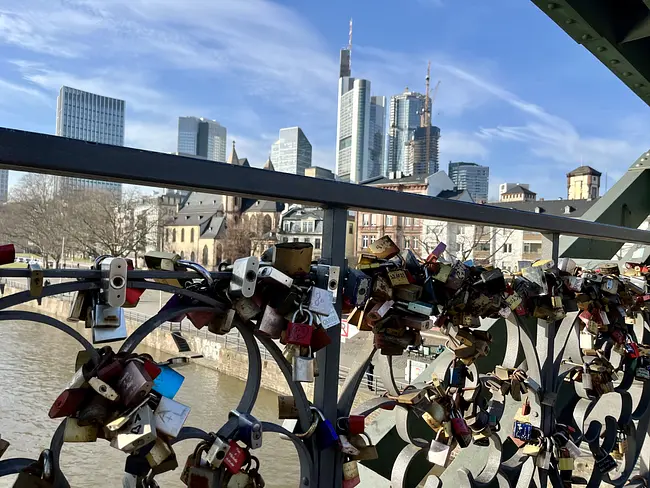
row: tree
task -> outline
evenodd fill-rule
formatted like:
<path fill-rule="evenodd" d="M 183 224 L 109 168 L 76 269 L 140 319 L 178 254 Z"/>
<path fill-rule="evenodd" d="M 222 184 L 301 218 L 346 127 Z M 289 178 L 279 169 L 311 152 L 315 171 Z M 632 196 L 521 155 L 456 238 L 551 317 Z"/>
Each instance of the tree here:
<path fill-rule="evenodd" d="M 6 213 L 3 222 L 7 236 L 17 245 L 26 250 L 34 251 L 43 257 L 47 267 L 50 257 L 59 265 L 66 230 L 71 217 L 71 208 L 70 203 L 65 197 L 57 198 L 58 188 L 58 178 L 54 176 L 35 174 L 26 174 L 12 190 L 10 202 L 6 206 Z"/>
<path fill-rule="evenodd" d="M 226 222 L 226 232 L 223 241 L 223 254 L 222 259 L 232 262 L 239 258 L 251 255 L 251 241 L 255 235 L 253 228 L 255 225 L 255 218 L 252 225 L 250 220 L 246 218 L 229 218 Z"/>
<path fill-rule="evenodd" d="M 489 254 L 480 256 L 480 261 L 489 263 L 497 252 L 510 238 L 515 230 L 494 228 L 485 226 L 476 226 L 436 221 L 430 221 L 425 227 L 425 237 L 420 241 L 427 255 L 441 242 L 448 244 L 446 252 L 449 257 L 464 262 L 471 258 L 475 252 L 484 251 Z M 493 244 L 498 238 L 500 242 L 498 246 Z M 450 238 L 456 242 L 447 242 Z M 482 251 L 485 246 L 487 250 Z"/>
<path fill-rule="evenodd" d="M 139 193 L 133 189 L 128 189 L 120 195 L 118 192 L 94 190 L 84 190 L 76 193 L 74 201 L 74 214 L 69 232 L 70 237 L 74 243 L 87 254 L 95 257 L 104 254 L 115 256 L 127 256 L 133 253 L 145 252 L 148 243 L 155 243 L 152 234 L 160 225 L 154 203 L 143 201 Z"/>

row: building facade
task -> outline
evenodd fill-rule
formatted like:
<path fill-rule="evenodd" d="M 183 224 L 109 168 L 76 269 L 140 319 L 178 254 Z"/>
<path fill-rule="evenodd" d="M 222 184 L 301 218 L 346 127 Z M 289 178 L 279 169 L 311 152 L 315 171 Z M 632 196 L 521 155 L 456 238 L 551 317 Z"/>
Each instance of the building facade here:
<path fill-rule="evenodd" d="M 515 184 L 505 183 L 500 185 L 499 202 L 524 202 L 535 201 L 537 197 L 535 192 L 530 191 L 528 184 Z"/>
<path fill-rule="evenodd" d="M 336 156 L 336 172 L 339 180 L 347 182 L 357 183 L 365 179 L 365 175 L 368 171 L 370 123 L 371 84 L 368 80 L 345 77 L 339 79 Z"/>
<path fill-rule="evenodd" d="M 428 135 L 429 143 L 429 152 L 427 158 L 427 131 L 426 127 L 419 127 L 412 131 L 411 136 L 406 148 L 406 156 L 404 164 L 404 170 L 406 174 L 427 176 L 439 172 L 439 150 L 440 128 L 431 125 Z"/>
<path fill-rule="evenodd" d="M 407 87 L 402 94 L 394 95 L 390 97 L 389 120 L 387 143 L 387 153 L 385 175 L 397 171 L 402 171 L 408 174 L 413 174 L 412 171 L 408 171 L 405 166 L 406 165 L 408 145 L 411 139 L 412 133 L 420 126 L 421 118 L 425 103 L 425 95 L 415 92 L 409 91 Z"/>
<path fill-rule="evenodd" d="M 271 160 L 276 171 L 300 175 L 304 175 L 307 168 L 311 167 L 312 161 L 312 146 L 300 127 L 296 127 L 279 129 L 279 139 L 271 145 Z"/>
<path fill-rule="evenodd" d="M 225 162 L 226 158 L 227 129 L 221 125 L 216 121 L 207 119 L 200 117 L 187 116 L 178 118 L 178 132 L 177 151 L 179 155 L 193 156 L 198 157 L 212 161 Z"/>
<path fill-rule="evenodd" d="M 409 248 L 420 254 L 428 254 L 441 240 L 448 245 L 450 254 L 454 252 L 453 243 L 449 233 L 457 232 L 454 227 L 442 222 L 368 212 L 357 212 L 357 231 L 356 254 L 364 253 L 370 244 L 385 235 L 389 235 L 394 242 L 401 248 Z M 406 175 L 400 172 L 392 172 L 386 177 L 380 177 L 364 182 L 364 185 L 371 186 L 393 191 L 399 191 L 442 198 L 447 198 L 470 202 L 472 201 L 468 191 L 456 191 L 453 183 L 443 171 L 427 176 L 420 176 Z"/>
<path fill-rule="evenodd" d="M 64 137 L 105 144 L 123 146 L 125 130 L 125 101 L 90 93 L 62 85 L 57 100 L 56 129 L 56 135 Z M 121 192 L 121 184 L 74 177 L 60 177 L 58 183 L 60 190 L 99 189 Z"/>
<path fill-rule="evenodd" d="M 470 194 L 476 203 L 484 203 L 488 201 L 489 181 L 489 167 L 470 162 L 449 162 L 448 174 L 456 186 L 457 190 L 467 190 Z"/>
<path fill-rule="evenodd" d="M 567 174 L 567 198 L 570 200 L 595 199 L 599 197 L 599 192 L 601 177 L 602 173 L 588 166 L 581 166 Z"/>
<path fill-rule="evenodd" d="M 385 145 L 386 101 L 386 97 L 382 96 L 371 96 L 370 109 L 370 122 L 368 168 L 364 178 L 373 178 L 382 175 L 384 167 Z"/>
<path fill-rule="evenodd" d="M 324 179 L 335 180 L 335 175 L 331 170 L 324 168 L 316 166 L 312 166 L 312 167 L 305 169 L 305 176 L 319 178 Z"/>
<path fill-rule="evenodd" d="M 6 203 L 8 200 L 8 180 L 9 170 L 0 170 L 0 203 Z"/>

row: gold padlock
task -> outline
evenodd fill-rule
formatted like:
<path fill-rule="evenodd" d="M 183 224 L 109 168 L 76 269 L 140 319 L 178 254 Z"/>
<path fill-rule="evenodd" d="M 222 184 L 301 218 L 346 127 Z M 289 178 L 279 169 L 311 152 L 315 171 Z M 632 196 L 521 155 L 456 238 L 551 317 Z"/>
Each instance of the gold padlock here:
<path fill-rule="evenodd" d="M 278 395 L 278 408 L 279 412 L 278 417 L 280 419 L 298 419 L 298 409 L 295 400 L 293 396 Z"/>

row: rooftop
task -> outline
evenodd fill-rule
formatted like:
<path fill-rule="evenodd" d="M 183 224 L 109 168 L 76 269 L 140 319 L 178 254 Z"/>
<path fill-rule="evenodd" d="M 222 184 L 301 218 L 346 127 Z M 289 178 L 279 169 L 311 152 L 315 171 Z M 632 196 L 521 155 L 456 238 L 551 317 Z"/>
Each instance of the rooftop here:
<path fill-rule="evenodd" d="M 511 202 L 489 203 L 486 205 L 491 206 L 538 213 L 543 213 L 558 216 L 581 217 L 598 199 L 592 200 L 544 200 L 524 202 Z"/>
<path fill-rule="evenodd" d="M 519 185 L 518 185 L 503 193 L 504 195 L 507 194 L 517 194 L 522 193 L 530 195 L 536 195 L 536 193 Z"/>
<path fill-rule="evenodd" d="M 600 177 L 602 173 L 589 166 L 587 166 L 583 165 L 568 173 L 567 172 L 567 177 L 576 176 L 589 175 L 596 176 Z"/>

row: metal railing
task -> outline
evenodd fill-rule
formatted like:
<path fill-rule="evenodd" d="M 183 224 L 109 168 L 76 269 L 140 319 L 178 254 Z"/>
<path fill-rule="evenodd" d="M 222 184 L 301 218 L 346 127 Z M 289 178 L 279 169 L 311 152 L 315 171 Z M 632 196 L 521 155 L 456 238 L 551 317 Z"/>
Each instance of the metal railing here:
<path fill-rule="evenodd" d="M 345 268 L 345 257 L 348 210 L 359 210 L 420 218 L 533 231 L 543 233 L 544 256 L 557 260 L 559 256 L 559 239 L 561 235 L 593 240 L 636 243 L 650 246 L 650 232 L 567 218 L 475 204 L 299 176 L 121 147 L 104 145 L 46 135 L 0 128 L 0 168 L 98 179 L 140 185 L 173 188 L 320 206 L 324 207 L 322 258 L 325 263 Z M 327 331 L 332 343 L 316 354 L 320 374 L 314 383 L 314 404 L 333 424 L 339 416 L 349 414 L 354 394 L 346 387 L 338 399 L 340 376 L 340 327 L 333 327 Z M 529 366 L 534 363 L 538 365 L 537 378 L 543 391 L 556 392 L 557 379 L 554 375 L 556 325 L 539 321 L 536 344 L 513 342 L 516 348 L 524 347 Z M 315 455 L 315 479 L 309 480 L 311 488 L 334 488 L 341 486 L 342 478 L 331 474 L 341 472 L 343 458 L 339 450 L 329 448 Z M 406 486 L 405 474 L 418 451 L 411 443 L 400 453 L 392 470 L 399 472 L 393 486 Z M 553 404 L 533 398 L 533 410 L 539 413 L 539 428 L 546 434 L 551 434 L 554 423 Z M 496 480 L 501 459 L 499 442 L 499 455 L 489 458 L 489 470 L 485 465 L 480 469 L 481 487 Z M 643 429 L 648 430 L 648 405 L 633 414 L 643 420 Z M 639 437 L 639 444 L 634 446 L 634 462 L 640 457 L 643 438 Z M 546 486 L 549 481 L 546 475 L 537 475 L 538 486 Z M 466 486 L 476 486 L 467 474 L 460 473 Z M 336 309 L 340 315 L 343 293 L 339 293 Z M 647 455 L 640 460 L 643 466 L 650 465 Z M 541 472 L 533 466 L 526 476 Z M 358 379 L 362 370 L 348 372 Z M 522 471 L 523 462 L 513 464 Z"/>

